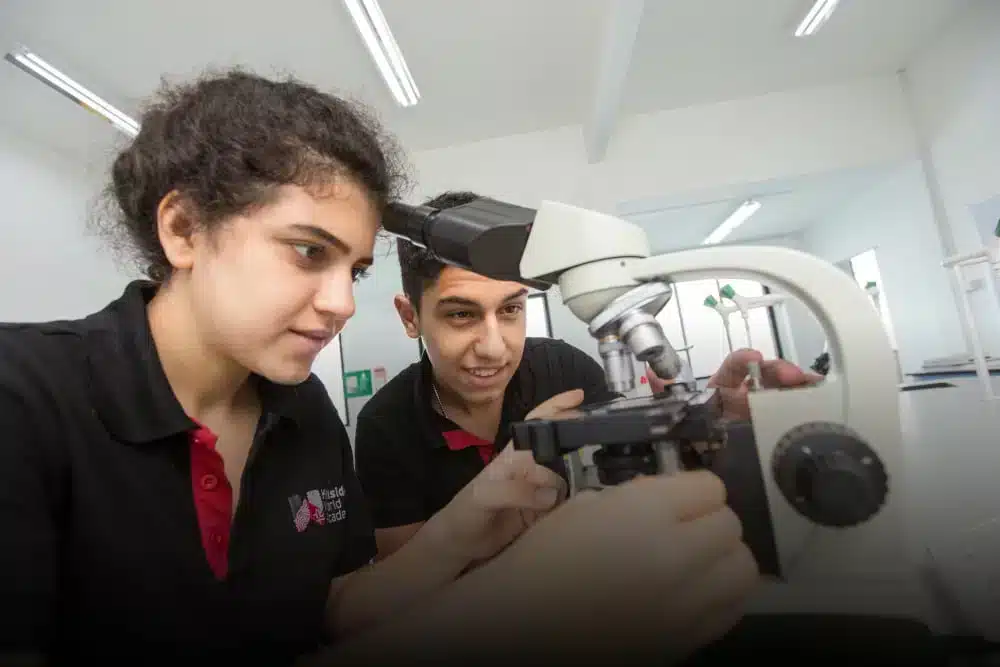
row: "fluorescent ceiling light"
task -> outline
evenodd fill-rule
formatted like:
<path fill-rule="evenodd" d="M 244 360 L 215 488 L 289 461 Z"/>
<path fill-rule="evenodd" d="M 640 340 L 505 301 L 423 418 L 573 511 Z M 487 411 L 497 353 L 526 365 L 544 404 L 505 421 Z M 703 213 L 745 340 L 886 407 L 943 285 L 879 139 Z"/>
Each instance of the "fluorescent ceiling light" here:
<path fill-rule="evenodd" d="M 799 25 L 795 32 L 796 37 L 810 36 L 819 30 L 819 28 L 831 17 L 840 0 L 816 0 L 814 4 L 805 17 Z"/>
<path fill-rule="evenodd" d="M 122 132 L 131 137 L 135 137 L 139 130 L 139 124 L 133 119 L 72 79 L 27 49 L 22 49 L 6 54 L 6 60 L 44 83 L 78 104 L 106 119 Z"/>
<path fill-rule="evenodd" d="M 746 221 L 761 208 L 761 202 L 754 200 L 747 200 L 741 204 L 739 208 L 735 211 L 702 242 L 702 245 L 716 244 L 720 242 Z"/>
<path fill-rule="evenodd" d="M 404 107 L 415 105 L 419 99 L 419 92 L 382 12 L 376 0 L 344 0 L 357 28 L 380 73 L 397 103 Z"/>

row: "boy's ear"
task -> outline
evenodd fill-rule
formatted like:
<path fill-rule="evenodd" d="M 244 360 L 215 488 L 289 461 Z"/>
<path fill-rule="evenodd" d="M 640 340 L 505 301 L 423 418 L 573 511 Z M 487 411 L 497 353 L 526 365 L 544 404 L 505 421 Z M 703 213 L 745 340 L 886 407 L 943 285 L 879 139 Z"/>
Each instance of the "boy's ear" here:
<path fill-rule="evenodd" d="M 418 339 L 420 336 L 420 332 L 418 315 L 410 300 L 405 295 L 399 294 L 394 297 L 394 305 L 404 327 L 406 334 L 412 339 Z"/>

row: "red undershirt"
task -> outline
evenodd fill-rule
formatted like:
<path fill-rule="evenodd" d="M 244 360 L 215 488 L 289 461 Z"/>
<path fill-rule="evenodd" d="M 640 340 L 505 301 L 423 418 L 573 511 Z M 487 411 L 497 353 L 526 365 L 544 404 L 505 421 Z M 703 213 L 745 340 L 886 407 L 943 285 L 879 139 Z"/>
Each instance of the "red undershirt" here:
<path fill-rule="evenodd" d="M 226 579 L 228 566 L 228 553 L 233 506 L 233 491 L 226 476 L 223 459 L 215 448 L 217 436 L 205 426 L 201 425 L 191 433 L 189 439 L 191 480 L 194 500 L 204 552 L 209 565 L 218 580 Z"/>

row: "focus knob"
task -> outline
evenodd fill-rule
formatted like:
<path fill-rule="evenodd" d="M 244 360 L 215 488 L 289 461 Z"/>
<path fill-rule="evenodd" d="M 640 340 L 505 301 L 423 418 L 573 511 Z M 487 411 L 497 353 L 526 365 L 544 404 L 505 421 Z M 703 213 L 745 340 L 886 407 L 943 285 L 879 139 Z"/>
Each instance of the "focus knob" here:
<path fill-rule="evenodd" d="M 775 481 L 785 497 L 803 516 L 820 525 L 835 527 L 850 527 L 868 520 L 880 510 L 888 494 L 888 480 L 884 465 L 874 451 L 855 433 L 841 424 L 816 422 L 797 427 L 786 434 L 779 443 L 774 453 L 772 464 Z"/>

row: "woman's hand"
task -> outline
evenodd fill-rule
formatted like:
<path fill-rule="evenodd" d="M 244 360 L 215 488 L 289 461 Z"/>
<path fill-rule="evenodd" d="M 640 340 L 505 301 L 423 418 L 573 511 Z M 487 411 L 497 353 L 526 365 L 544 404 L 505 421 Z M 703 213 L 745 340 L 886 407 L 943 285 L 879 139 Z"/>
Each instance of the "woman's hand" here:
<path fill-rule="evenodd" d="M 446 556 L 466 565 L 476 564 L 491 558 L 504 549 L 529 527 L 565 499 L 567 490 L 565 481 L 553 471 L 535 462 L 532 452 L 516 450 L 510 444 L 420 530 L 433 539 Z M 574 390 L 554 396 L 531 411 L 526 419 L 556 419 L 570 415 L 584 399 L 582 390 Z"/>
<path fill-rule="evenodd" d="M 513 656 L 529 656 L 536 641 L 538 654 L 577 659 L 605 657 L 609 664 L 630 658 L 650 658 L 648 664 L 669 664 L 669 659 L 678 660 L 727 633 L 742 617 L 744 603 L 759 584 L 758 566 L 742 538 L 741 522 L 727 505 L 724 483 L 711 472 L 700 471 L 640 478 L 602 491 L 579 493 L 529 531 L 476 574 L 482 599 L 468 604 L 475 612 L 505 618 L 503 635 Z"/>
<path fill-rule="evenodd" d="M 721 480 L 707 471 L 639 478 L 600 492 L 581 492 L 544 518 L 491 561 L 363 637 L 340 646 L 315 665 L 423 664 L 449 667 L 453 665 L 538 663 L 588 665 L 673 665 L 725 634 L 742 618 L 744 604 L 760 582 L 753 555 L 743 543 L 739 519 L 725 504 L 726 493 Z"/>

